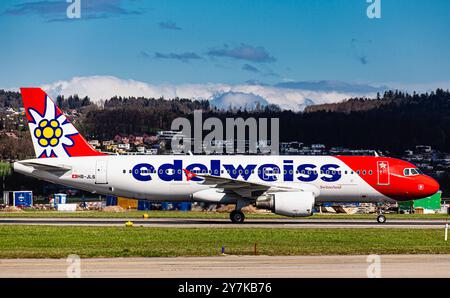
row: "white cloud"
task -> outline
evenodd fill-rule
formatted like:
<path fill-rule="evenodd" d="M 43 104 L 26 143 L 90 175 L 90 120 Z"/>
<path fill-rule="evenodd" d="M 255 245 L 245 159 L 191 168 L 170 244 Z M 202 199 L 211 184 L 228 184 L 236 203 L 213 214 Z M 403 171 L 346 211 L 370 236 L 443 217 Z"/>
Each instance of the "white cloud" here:
<path fill-rule="evenodd" d="M 53 99 L 58 95 L 67 96 L 77 94 L 80 96 L 88 96 L 94 101 L 98 101 L 102 99 L 108 99 L 114 96 L 121 96 L 125 97 L 132 96 L 154 97 L 157 98 L 161 97 L 168 98 L 180 97 L 194 99 L 205 99 L 210 100 L 216 98 L 224 93 L 231 92 L 237 92 L 253 94 L 261 97 L 271 104 L 276 104 L 285 109 L 300 110 L 304 108 L 305 103 L 312 101 L 316 104 L 337 102 L 355 96 L 374 96 L 373 92 L 364 94 L 345 92 L 295 89 L 274 87 L 265 85 L 243 84 L 234 85 L 213 83 L 197 84 L 153 84 L 132 80 L 121 79 L 113 76 L 91 76 L 87 77 L 75 77 L 67 81 L 61 81 L 41 86 Z"/>

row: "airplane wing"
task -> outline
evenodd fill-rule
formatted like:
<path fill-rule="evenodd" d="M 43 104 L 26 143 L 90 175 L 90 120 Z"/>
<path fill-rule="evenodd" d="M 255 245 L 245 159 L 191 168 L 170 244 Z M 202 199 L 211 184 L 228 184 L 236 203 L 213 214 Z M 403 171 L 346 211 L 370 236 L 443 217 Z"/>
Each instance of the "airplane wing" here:
<path fill-rule="evenodd" d="M 187 177 L 190 174 L 189 180 L 196 176 L 201 178 L 204 180 L 199 182 L 205 185 L 209 185 L 214 188 L 223 189 L 224 192 L 233 192 L 241 197 L 249 199 L 255 199 L 266 192 L 301 191 L 307 191 L 312 192 L 316 197 L 320 191 L 315 186 L 304 184 L 297 184 L 294 188 L 291 184 L 287 185 L 280 183 L 262 183 L 250 182 L 237 179 L 223 177 L 213 176 L 209 174 L 197 173 L 199 174 L 190 173 L 186 173 Z"/>

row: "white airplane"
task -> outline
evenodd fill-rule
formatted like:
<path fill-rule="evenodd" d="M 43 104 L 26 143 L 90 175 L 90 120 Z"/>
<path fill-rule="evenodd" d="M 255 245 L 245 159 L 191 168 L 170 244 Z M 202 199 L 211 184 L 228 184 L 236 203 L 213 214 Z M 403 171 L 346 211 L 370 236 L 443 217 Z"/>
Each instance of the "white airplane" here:
<path fill-rule="evenodd" d="M 44 91 L 39 88 L 21 88 L 22 97 L 37 159 L 22 160 L 14 163 L 14 171 L 50 182 L 105 195 L 115 195 L 158 202 L 167 201 L 181 201 L 204 202 L 220 204 L 235 204 L 236 208 L 230 215 L 231 222 L 242 223 L 245 217 L 241 210 L 244 206 L 251 205 L 282 215 L 296 217 L 311 216 L 315 203 L 344 201 L 371 202 L 391 202 L 424 198 L 439 191 L 439 184 L 432 178 L 423 174 L 417 167 L 408 162 L 393 158 L 372 156 L 206 156 L 184 155 L 128 156 L 110 155 L 97 151 L 91 147 Z M 380 213 L 377 220 L 382 223 L 387 219 Z"/>

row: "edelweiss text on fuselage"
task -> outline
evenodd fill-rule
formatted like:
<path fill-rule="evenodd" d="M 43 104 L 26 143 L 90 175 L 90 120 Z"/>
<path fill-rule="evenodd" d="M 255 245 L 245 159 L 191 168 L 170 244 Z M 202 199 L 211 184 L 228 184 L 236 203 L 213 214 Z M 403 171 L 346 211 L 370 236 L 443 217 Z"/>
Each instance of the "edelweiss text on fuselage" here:
<path fill-rule="evenodd" d="M 232 179 L 242 179 L 246 181 L 253 175 L 257 175 L 262 181 L 271 182 L 279 180 L 277 174 L 283 174 L 283 181 L 292 181 L 311 182 L 320 179 L 326 182 L 333 182 L 337 181 L 341 178 L 341 174 L 339 165 L 333 164 L 326 164 L 319 166 L 312 164 L 306 164 L 294 165 L 292 160 L 283 160 L 283 164 L 281 167 L 276 164 L 270 163 L 260 164 L 248 164 L 244 166 L 240 164 L 236 165 L 232 164 L 221 164 L 221 160 L 215 159 L 211 160 L 209 166 L 201 163 L 194 163 L 183 166 L 183 160 L 174 159 L 173 163 L 166 163 L 161 165 L 157 168 L 151 164 L 147 163 L 140 163 L 135 165 L 132 170 L 132 174 L 135 179 L 141 181 L 152 181 L 152 175 L 158 175 L 159 179 L 166 181 L 183 181 L 183 168 L 194 173 L 203 173 L 218 176 L 225 171 Z M 198 177 L 193 177 L 192 181 L 203 181 Z"/>

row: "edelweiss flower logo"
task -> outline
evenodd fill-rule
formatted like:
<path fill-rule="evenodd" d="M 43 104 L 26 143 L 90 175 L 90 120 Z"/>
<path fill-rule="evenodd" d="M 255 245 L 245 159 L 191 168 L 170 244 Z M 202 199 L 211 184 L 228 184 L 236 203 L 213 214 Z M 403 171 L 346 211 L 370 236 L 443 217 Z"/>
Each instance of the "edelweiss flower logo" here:
<path fill-rule="evenodd" d="M 39 157 L 65 157 L 70 156 L 65 148 L 75 145 L 71 137 L 78 134 L 75 128 L 67 120 L 63 114 L 58 114 L 55 105 L 48 96 L 46 97 L 44 113 L 42 116 L 39 112 L 32 108 L 28 109 L 29 113 L 33 119 L 30 123 L 30 129 L 33 135 L 33 142 L 36 149 L 38 147 Z"/>
<path fill-rule="evenodd" d="M 49 121 L 44 119 L 39 122 L 38 127 L 34 130 L 34 134 L 37 139 L 40 146 L 45 147 L 49 146 L 49 145 L 53 147 L 57 146 L 62 135 L 62 130 L 60 124 L 57 120 L 53 120 Z"/>

